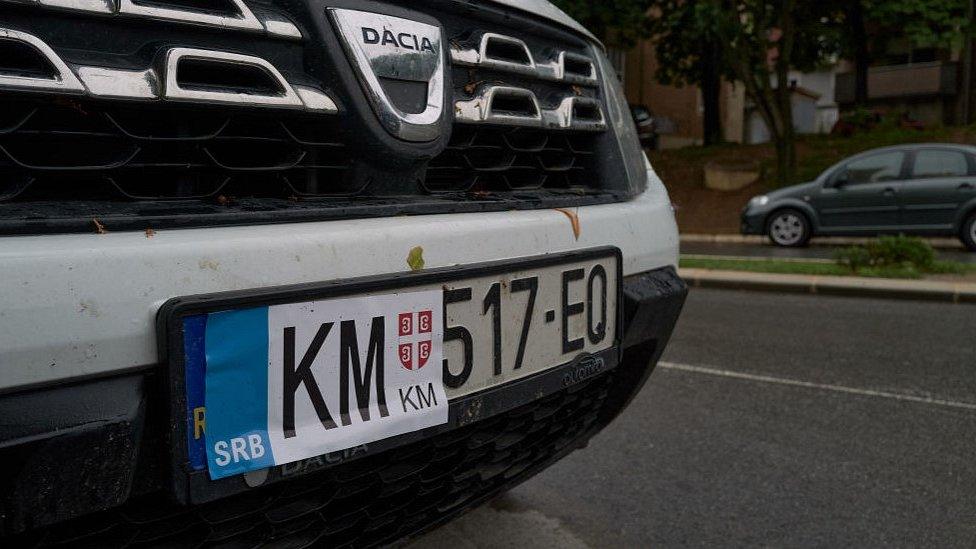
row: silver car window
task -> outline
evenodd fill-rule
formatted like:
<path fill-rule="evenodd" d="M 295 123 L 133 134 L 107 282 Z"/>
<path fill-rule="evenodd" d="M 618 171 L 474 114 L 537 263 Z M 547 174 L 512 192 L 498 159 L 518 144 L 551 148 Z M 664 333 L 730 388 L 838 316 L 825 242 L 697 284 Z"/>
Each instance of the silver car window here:
<path fill-rule="evenodd" d="M 891 181 L 900 179 L 905 152 L 889 152 L 873 155 L 850 162 L 843 171 L 846 172 L 848 184 L 858 184 Z"/>
<path fill-rule="evenodd" d="M 968 163 L 965 155 L 958 151 L 930 149 L 931 150 L 921 150 L 916 153 L 913 170 L 913 178 L 963 177 L 968 175 L 969 169 Z"/>

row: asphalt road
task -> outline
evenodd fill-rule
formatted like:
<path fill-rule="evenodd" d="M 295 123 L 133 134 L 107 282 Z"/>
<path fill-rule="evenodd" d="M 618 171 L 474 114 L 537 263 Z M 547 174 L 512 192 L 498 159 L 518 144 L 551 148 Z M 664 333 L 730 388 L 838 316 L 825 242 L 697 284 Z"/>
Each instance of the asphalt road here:
<path fill-rule="evenodd" d="M 976 547 L 976 310 L 975 306 L 708 290 L 695 290 L 662 365 L 629 410 L 588 446 L 507 494 L 417 541 L 416 547 L 497 547 L 866 546 Z"/>
<path fill-rule="evenodd" d="M 833 259 L 835 251 L 839 248 L 832 246 L 811 246 L 803 248 L 786 248 L 765 244 L 745 244 L 694 242 L 682 242 L 680 251 L 684 254 L 717 255 L 766 258 L 825 259 Z M 956 261 L 968 263 L 976 263 L 976 254 L 960 249 L 942 249 L 936 250 L 938 259 Z"/>

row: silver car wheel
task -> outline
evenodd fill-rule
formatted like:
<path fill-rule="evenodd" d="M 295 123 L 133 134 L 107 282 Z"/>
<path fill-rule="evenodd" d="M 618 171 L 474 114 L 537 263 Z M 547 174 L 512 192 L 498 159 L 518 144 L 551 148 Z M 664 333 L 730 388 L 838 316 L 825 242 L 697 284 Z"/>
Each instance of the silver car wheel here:
<path fill-rule="evenodd" d="M 805 237 L 806 227 L 805 220 L 801 219 L 798 214 L 790 212 L 785 212 L 776 216 L 770 224 L 769 237 L 777 244 L 784 246 L 790 246 L 798 244 Z"/>

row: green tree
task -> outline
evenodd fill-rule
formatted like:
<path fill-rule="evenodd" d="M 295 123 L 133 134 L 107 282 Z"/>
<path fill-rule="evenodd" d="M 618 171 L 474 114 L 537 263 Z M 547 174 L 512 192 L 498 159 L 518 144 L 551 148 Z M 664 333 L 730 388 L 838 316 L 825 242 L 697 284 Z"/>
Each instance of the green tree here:
<path fill-rule="evenodd" d="M 700 85 L 716 75 L 740 83 L 766 125 L 777 150 L 777 174 L 781 184 L 793 183 L 797 165 L 792 110 L 792 90 L 788 76 L 791 69 L 812 70 L 830 58 L 840 46 L 835 22 L 838 16 L 836 7 L 827 2 L 794 0 L 655 0 L 651 28 L 659 63 L 658 79 L 667 83 Z M 718 44 L 719 48 L 711 49 L 709 44 Z"/>
<path fill-rule="evenodd" d="M 653 4 L 653 0 L 553 0 L 553 3 L 582 24 L 605 44 L 620 47 L 631 47 L 640 39 L 649 35 L 649 27 L 648 8 Z"/>
<path fill-rule="evenodd" d="M 663 84 L 680 86 L 689 85 L 697 86 L 701 89 L 704 114 L 704 141 L 707 146 L 721 141 L 720 104 L 721 79 L 733 76 L 722 57 L 722 49 L 717 29 L 719 13 L 715 3 L 678 0 L 656 0 L 652 11 L 654 15 L 649 26 L 655 42 L 655 55 L 658 61 L 657 80 Z"/>
<path fill-rule="evenodd" d="M 713 144 L 721 140 L 719 101 L 721 83 L 719 47 L 717 37 L 696 26 L 688 26 L 685 31 L 689 38 L 694 34 L 694 40 L 673 43 L 671 48 L 663 54 L 670 59 L 678 59 L 679 65 L 689 59 L 693 66 L 685 69 L 679 78 L 676 71 L 664 71 L 657 74 L 664 84 L 697 85 L 702 89 L 704 108 L 704 140 L 706 145 Z M 579 21 L 605 42 L 615 46 L 626 47 L 632 46 L 637 40 L 648 37 L 659 27 L 657 18 L 650 16 L 651 8 L 659 8 L 660 0 L 555 0 L 556 4 Z M 686 18 L 674 25 L 695 24 L 694 18 Z M 708 39 L 704 44 L 699 38 Z M 677 4 L 685 3 L 681 0 Z"/>
<path fill-rule="evenodd" d="M 859 105 L 867 104 L 868 97 L 868 68 L 872 62 L 870 44 L 873 37 L 906 38 L 914 48 L 932 47 L 950 50 L 961 48 L 973 29 L 973 24 L 969 0 L 832 0 L 840 6 L 843 16 L 841 25 L 844 42 L 843 54 L 855 64 L 855 102 Z"/>
<path fill-rule="evenodd" d="M 934 47 L 948 49 L 956 49 L 960 47 L 965 36 L 972 24 L 968 14 L 969 0 L 860 0 L 865 5 L 866 19 L 876 23 L 887 32 L 892 32 L 905 36 L 915 47 Z"/>

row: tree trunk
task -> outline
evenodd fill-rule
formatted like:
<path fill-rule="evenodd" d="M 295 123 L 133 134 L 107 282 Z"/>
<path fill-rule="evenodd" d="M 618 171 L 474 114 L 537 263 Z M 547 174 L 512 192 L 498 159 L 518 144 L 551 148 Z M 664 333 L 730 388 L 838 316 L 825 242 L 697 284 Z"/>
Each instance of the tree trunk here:
<path fill-rule="evenodd" d="M 792 99 L 794 91 L 788 79 L 787 68 L 783 67 L 778 75 L 777 102 L 778 118 L 780 123 L 779 134 L 779 141 L 782 146 L 782 153 L 779 159 L 780 168 L 778 181 L 780 185 L 786 186 L 795 183 L 796 175 L 798 166 L 796 152 L 796 134 L 793 122 Z"/>
<path fill-rule="evenodd" d="M 798 167 L 798 160 L 796 150 L 796 133 L 791 124 L 783 133 L 780 138 L 783 148 L 783 158 L 779 161 L 782 165 L 779 183 L 784 186 L 796 183 Z"/>
<path fill-rule="evenodd" d="M 795 5 L 795 0 L 782 0 L 781 26 L 782 36 L 778 46 L 779 51 L 775 64 L 775 71 L 777 82 L 775 93 L 775 103 L 779 125 L 779 137 L 777 141 L 778 165 L 778 181 L 780 185 L 788 185 L 795 182 L 797 166 L 795 131 L 793 121 L 792 101 L 793 89 L 789 80 L 789 70 L 792 63 L 792 54 L 794 46 L 796 29 L 793 10 Z"/>
<path fill-rule="evenodd" d="M 721 36 L 723 44 L 729 44 L 727 51 L 731 67 L 744 85 L 747 96 L 752 100 L 767 126 L 777 152 L 778 181 L 782 186 L 794 182 L 797 169 L 797 161 L 792 111 L 792 90 L 789 84 L 788 76 L 796 34 L 794 11 L 796 0 L 781 0 L 778 26 L 783 31 L 777 44 L 769 44 L 764 53 L 774 46 L 779 50 L 774 72 L 766 62 L 757 67 L 744 46 L 736 47 L 732 34 Z M 731 28 L 741 27 L 742 21 L 732 2 L 722 3 L 727 10 Z M 756 8 L 765 10 L 766 4 L 762 1 Z M 777 84 L 776 89 L 771 89 L 774 76 Z M 767 21 L 763 13 L 757 20 Z"/>
<path fill-rule="evenodd" d="M 783 174 L 789 171 L 787 145 L 781 136 L 777 136 L 774 140 L 776 152 L 777 182 L 781 187 L 787 185 L 783 178 Z"/>
<path fill-rule="evenodd" d="M 849 3 L 848 12 L 851 36 L 853 44 L 853 59 L 855 66 L 855 103 L 857 107 L 865 107 L 869 99 L 868 81 L 870 60 L 866 28 L 864 18 L 864 10 L 861 0 L 854 0 Z"/>
<path fill-rule="evenodd" d="M 793 125 L 792 106 L 792 97 L 793 91 L 788 82 L 778 78 L 778 87 L 776 91 L 777 131 L 772 133 L 775 137 L 777 147 L 778 183 L 782 186 L 790 185 L 795 182 L 798 165 L 796 153 L 796 133 Z"/>
<path fill-rule="evenodd" d="M 962 67 L 962 91 L 960 101 L 961 105 L 960 120 L 963 125 L 969 125 L 973 120 L 973 92 L 976 85 L 973 78 L 974 50 L 976 47 L 976 42 L 972 27 L 966 33 L 963 42 Z M 969 0 L 968 4 L 967 15 L 968 20 L 972 21 L 976 15 L 976 2 Z"/>
<path fill-rule="evenodd" d="M 703 45 L 702 66 L 702 87 L 701 85 L 704 113 L 703 128 L 705 145 L 713 145 L 722 142 L 722 131 L 720 111 L 721 79 L 719 72 L 719 60 L 720 52 L 716 43 L 710 40 Z"/>

